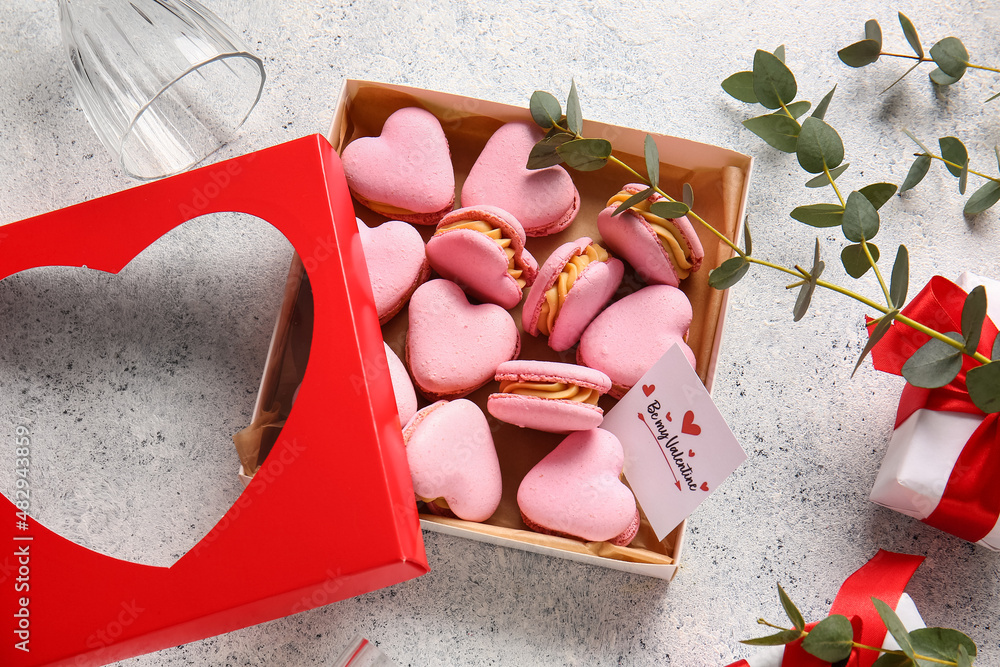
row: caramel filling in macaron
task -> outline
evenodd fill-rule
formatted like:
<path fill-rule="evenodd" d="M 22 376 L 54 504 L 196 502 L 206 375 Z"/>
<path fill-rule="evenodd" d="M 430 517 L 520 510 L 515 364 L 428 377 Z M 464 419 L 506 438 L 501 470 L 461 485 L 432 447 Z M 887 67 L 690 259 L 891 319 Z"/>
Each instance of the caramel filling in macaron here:
<path fill-rule="evenodd" d="M 553 285 L 545 293 L 545 299 L 541 306 L 537 324 L 538 330 L 546 336 L 550 335 L 559 312 L 575 282 L 580 273 L 591 263 L 597 261 L 606 262 L 609 258 L 607 251 L 597 243 L 591 243 L 582 254 L 573 256 L 565 266 Z"/>
<path fill-rule="evenodd" d="M 500 383 L 500 392 L 505 393 L 532 396 L 542 398 L 574 401 L 596 405 L 601 394 L 598 390 L 569 383 L 559 382 L 525 382 L 514 380 L 505 380 Z"/>
<path fill-rule="evenodd" d="M 648 198 L 628 209 L 641 217 L 650 225 L 657 236 L 661 245 L 668 254 L 677 270 L 678 278 L 683 279 L 689 276 L 693 264 L 685 249 L 686 243 L 683 236 L 671 219 L 659 217 L 649 211 L 651 203 Z M 622 190 L 608 201 L 607 206 L 619 205 L 628 199 L 632 194 Z"/>
<path fill-rule="evenodd" d="M 436 231 L 435 235 L 454 229 L 470 229 L 484 234 L 496 242 L 505 253 L 508 260 L 508 272 L 517 282 L 518 286 L 523 289 L 526 285 L 526 281 L 521 278 L 522 270 L 516 267 L 515 258 L 515 251 L 511 246 L 512 240 L 503 235 L 502 230 L 484 221 L 475 220 L 457 222 L 441 227 Z"/>

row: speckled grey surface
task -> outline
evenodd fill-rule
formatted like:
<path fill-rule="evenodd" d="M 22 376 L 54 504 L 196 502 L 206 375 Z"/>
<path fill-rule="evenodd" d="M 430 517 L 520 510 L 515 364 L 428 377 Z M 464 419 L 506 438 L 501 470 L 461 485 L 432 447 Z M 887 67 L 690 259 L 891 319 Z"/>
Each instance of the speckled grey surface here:
<path fill-rule="evenodd" d="M 326 665 L 356 633 L 368 636 L 401 665 L 722 665 L 749 653 L 737 640 L 757 634 L 756 617 L 779 617 L 774 583 L 783 583 L 810 618 L 824 614 L 841 580 L 881 547 L 928 556 L 908 589 L 929 624 L 962 628 L 979 642 L 982 665 L 1000 665 L 1000 557 L 870 503 L 867 499 L 892 423 L 901 382 L 865 367 L 851 380 L 850 370 L 864 343 L 861 307 L 830 293 L 819 293 L 803 322 L 791 323 L 792 295 L 777 274 L 756 270 L 733 290 L 714 397 L 750 458 L 691 518 L 681 570 L 672 584 L 435 534 L 425 536 L 432 573 L 411 582 L 237 632 L 127 661 L 123 665 Z M 877 180 L 901 182 L 913 151 L 903 126 L 929 141 L 954 133 L 969 145 L 975 167 L 996 175 L 992 146 L 1000 141 L 999 103 L 981 104 L 1000 84 L 989 72 L 974 72 L 948 92 L 934 91 L 923 68 L 883 96 L 878 93 L 905 69 L 899 60 L 853 71 L 836 60 L 836 50 L 861 36 L 864 19 L 878 17 L 893 51 L 907 52 L 894 11 L 911 17 L 927 43 L 953 33 L 965 40 L 976 62 L 1000 66 L 1000 9 L 993 2 L 919 0 L 869 10 L 843 2 L 618 2 L 506 3 L 290 2 L 229 0 L 212 5 L 255 44 L 270 76 L 264 95 L 238 142 L 218 154 L 220 159 L 326 129 L 343 78 L 373 79 L 522 105 L 537 87 L 564 94 L 575 76 L 588 118 L 699 140 L 756 155 L 749 209 L 757 254 L 786 264 L 809 261 L 816 232 L 787 218 L 790 208 L 828 196 L 802 187 L 805 178 L 792 157 L 771 150 L 738 124 L 753 112 L 718 88 L 725 75 L 748 68 L 754 48 L 785 45 L 803 97 L 816 101 L 836 83 L 838 92 L 826 119 L 841 131 L 852 167 L 843 180 L 853 188 Z M 115 302 L 94 297 L 114 280 L 53 270 L 33 271 L 4 283 L 0 301 L 4 348 L 0 353 L 0 438 L 9 442 L 18 419 L 64 443 L 58 454 L 36 447 L 32 481 L 40 518 L 117 556 L 172 560 L 183 546 L 206 531 L 238 491 L 226 438 L 249 415 L 289 250 L 272 230 L 224 216 L 183 227 L 115 287 Z M 0 224 L 134 186 L 112 163 L 75 102 L 60 45 L 54 3 L 8 2 L 0 30 Z M 920 187 L 883 208 L 882 249 L 907 242 L 915 287 L 937 272 L 954 277 L 961 269 L 1000 275 L 998 212 L 964 219 L 954 180 L 937 165 Z M 835 256 L 840 234 L 821 230 L 831 279 L 846 280 Z M 173 346 L 154 355 L 127 342 L 155 335 Z M 172 511 L 139 507 L 147 495 L 172 503 Z M 129 491 L 123 479 L 142 470 L 142 492 Z M 9 452 L 0 477 L 8 490 L 14 457 Z M 125 437 L 140 444 L 125 451 L 108 444 Z"/>

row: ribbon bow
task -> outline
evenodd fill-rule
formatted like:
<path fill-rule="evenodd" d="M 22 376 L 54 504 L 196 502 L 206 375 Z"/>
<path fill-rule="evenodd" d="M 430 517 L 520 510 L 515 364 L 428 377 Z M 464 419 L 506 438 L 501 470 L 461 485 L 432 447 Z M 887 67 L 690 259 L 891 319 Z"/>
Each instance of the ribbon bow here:
<path fill-rule="evenodd" d="M 951 473 L 940 502 L 933 512 L 922 521 L 927 524 L 972 542 L 980 541 L 992 530 L 1000 516 L 1000 485 L 995 483 L 995 476 L 1000 473 L 1000 413 L 986 415 L 963 449 Z M 961 316 L 967 293 L 958 286 L 941 276 L 935 276 L 901 313 L 940 332 L 961 331 Z M 918 409 L 984 415 L 970 399 L 965 382 L 966 372 L 978 363 L 966 355 L 961 371 L 951 383 L 938 389 L 923 389 L 907 384 L 901 396 L 895 424 L 897 428 Z M 903 365 L 912 354 L 930 339 L 928 335 L 895 321 L 884 337 L 874 346 L 872 353 L 874 368 L 884 372 L 901 375 Z M 988 358 L 998 332 L 996 324 L 986 317 L 977 350 Z"/>

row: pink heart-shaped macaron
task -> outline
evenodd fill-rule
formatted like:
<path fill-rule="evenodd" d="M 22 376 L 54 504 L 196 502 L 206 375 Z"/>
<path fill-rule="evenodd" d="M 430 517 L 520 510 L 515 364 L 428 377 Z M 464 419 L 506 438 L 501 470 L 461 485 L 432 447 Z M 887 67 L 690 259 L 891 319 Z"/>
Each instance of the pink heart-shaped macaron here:
<path fill-rule="evenodd" d="M 518 490 L 517 501 L 526 525 L 542 532 L 573 536 L 590 541 L 612 541 L 618 544 L 627 544 L 638 530 L 639 518 L 634 495 L 620 480 L 624 459 L 623 449 L 616 436 L 602 429 L 573 432 L 526 474 Z"/>
<path fill-rule="evenodd" d="M 430 267 L 426 256 L 424 242 L 418 231 L 408 223 L 400 221 L 388 221 L 372 229 L 358 219 L 358 226 L 380 324 L 385 324 L 403 307 L 415 289 L 429 277 Z"/>
<path fill-rule="evenodd" d="M 380 136 L 357 138 L 344 148 L 342 158 L 344 171 L 352 193 L 365 206 L 388 217 L 421 224 L 434 224 L 453 207 L 455 186 L 454 172 L 447 140 L 440 123 L 429 111 L 416 107 L 407 107 L 394 112 L 385 122 Z"/>
<path fill-rule="evenodd" d="M 535 143 L 544 137 L 542 131 L 531 123 L 516 122 L 505 124 L 495 132 L 487 143 L 470 172 L 462 188 L 461 199 L 462 206 L 493 205 L 508 211 L 521 222 L 527 236 L 542 236 L 555 233 L 567 227 L 575 217 L 580 205 L 580 195 L 567 171 L 560 165 L 532 171 L 526 168 L 528 156 Z"/>
<path fill-rule="evenodd" d="M 496 369 L 501 363 L 516 358 L 520 348 L 520 336 L 514 320 L 506 310 L 494 304 L 471 305 L 460 287 L 451 281 L 436 279 L 425 283 L 416 290 L 411 298 L 408 311 L 409 323 L 406 344 L 407 359 L 414 381 L 421 393 L 430 398 L 453 398 L 465 395 L 493 380 Z"/>
<path fill-rule="evenodd" d="M 407 459 L 416 496 L 428 503 L 428 507 L 436 513 L 434 500 L 442 498 L 455 516 L 468 521 L 484 521 L 494 513 L 500 502 L 502 487 L 500 468 L 489 425 L 483 412 L 471 401 L 459 399 L 451 402 L 440 401 L 417 412 L 404 429 Z"/>
<path fill-rule="evenodd" d="M 691 364 L 695 365 L 694 355 L 684 340 L 692 321 L 692 308 L 687 296 L 677 288 L 665 285 L 652 285 L 635 292 L 612 304 L 593 320 L 581 337 L 577 353 L 579 363 L 602 371 L 609 376 L 613 384 L 610 395 L 620 399 L 659 359 L 674 344 L 679 344 Z"/>

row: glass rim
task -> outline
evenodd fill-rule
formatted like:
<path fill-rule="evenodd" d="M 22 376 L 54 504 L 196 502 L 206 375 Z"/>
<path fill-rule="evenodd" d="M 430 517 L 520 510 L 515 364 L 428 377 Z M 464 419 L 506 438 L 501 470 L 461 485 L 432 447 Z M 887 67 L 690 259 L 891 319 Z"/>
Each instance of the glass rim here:
<path fill-rule="evenodd" d="M 118 148 L 118 161 L 122 169 L 128 176 L 144 181 L 150 181 L 180 173 L 202 162 L 221 148 L 226 143 L 220 143 L 200 157 L 187 164 L 165 173 L 150 175 L 141 175 L 135 173 L 125 165 L 125 152 L 124 147 L 127 139 L 132 134 L 137 123 L 144 113 L 168 90 L 182 79 L 203 67 L 215 62 L 233 58 L 248 59 L 257 65 L 260 77 L 256 95 L 252 103 L 248 107 L 244 115 L 232 129 L 234 131 L 240 128 L 252 112 L 261 98 L 264 85 L 266 81 L 266 73 L 261 58 L 249 51 L 234 51 L 219 54 L 191 66 L 166 83 L 148 100 L 136 110 L 119 141 Z"/>

